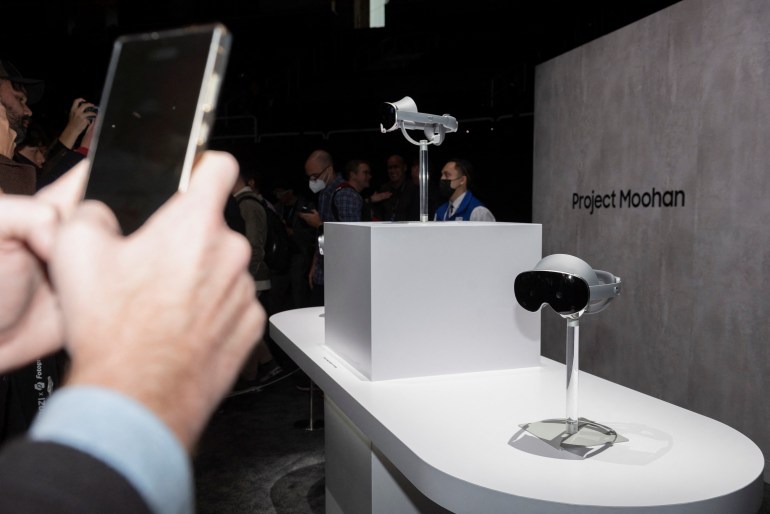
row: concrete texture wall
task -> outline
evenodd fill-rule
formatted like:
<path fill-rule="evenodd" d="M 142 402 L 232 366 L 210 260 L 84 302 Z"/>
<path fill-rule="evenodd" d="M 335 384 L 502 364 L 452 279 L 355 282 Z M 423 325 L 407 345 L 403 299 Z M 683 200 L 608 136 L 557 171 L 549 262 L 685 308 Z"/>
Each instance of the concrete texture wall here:
<path fill-rule="evenodd" d="M 541 65 L 536 70 L 533 221 L 543 224 L 543 254 L 568 253 L 581 257 L 595 268 L 609 271 L 623 278 L 623 293 L 605 312 L 583 318 L 581 336 L 581 369 L 724 422 L 747 435 L 770 457 L 770 120 L 770 3 L 765 0 L 687 0 Z M 543 312 L 542 354 L 564 362 L 565 323 L 552 310 Z M 766 465 L 765 482 L 770 475 L 770 465 Z"/>

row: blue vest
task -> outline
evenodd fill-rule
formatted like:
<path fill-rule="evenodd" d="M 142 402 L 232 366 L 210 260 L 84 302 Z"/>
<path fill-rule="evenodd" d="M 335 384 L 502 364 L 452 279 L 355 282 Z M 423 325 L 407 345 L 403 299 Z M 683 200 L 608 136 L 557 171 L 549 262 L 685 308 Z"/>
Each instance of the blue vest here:
<path fill-rule="evenodd" d="M 448 217 L 446 221 L 461 220 L 469 221 L 472 211 L 477 207 L 483 206 L 483 204 L 467 190 L 459 207 L 455 211 L 452 216 Z M 444 221 L 449 207 L 449 201 L 439 206 L 436 212 L 436 221 Z"/>

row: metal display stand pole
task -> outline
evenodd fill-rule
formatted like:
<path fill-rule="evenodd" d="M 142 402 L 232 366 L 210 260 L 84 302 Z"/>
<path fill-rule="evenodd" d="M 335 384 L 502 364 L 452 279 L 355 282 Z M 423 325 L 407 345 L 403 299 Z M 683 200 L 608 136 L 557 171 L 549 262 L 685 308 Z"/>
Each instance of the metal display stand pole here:
<path fill-rule="evenodd" d="M 568 319 L 567 324 L 566 351 L 566 368 L 567 372 L 566 383 L 566 431 L 570 434 L 575 434 L 578 430 L 578 417 L 579 363 L 579 319 Z"/>
<path fill-rule="evenodd" d="M 428 140 L 421 140 L 419 146 L 420 146 L 419 161 L 419 184 L 420 206 L 420 222 L 429 222 L 428 186 Z"/>
<path fill-rule="evenodd" d="M 295 428 L 300 428 L 310 432 L 324 428 L 324 420 L 314 418 L 314 406 L 315 384 L 311 379 L 309 390 L 309 418 L 306 420 L 300 420 L 294 423 Z"/>
<path fill-rule="evenodd" d="M 562 419 L 549 419 L 520 425 L 521 428 L 555 448 L 560 450 L 564 450 L 583 458 L 587 458 L 602 451 L 611 445 L 629 441 L 608 426 L 578 416 L 579 394 L 579 315 L 577 316 L 565 316 L 567 320 L 566 353 L 566 417 Z"/>

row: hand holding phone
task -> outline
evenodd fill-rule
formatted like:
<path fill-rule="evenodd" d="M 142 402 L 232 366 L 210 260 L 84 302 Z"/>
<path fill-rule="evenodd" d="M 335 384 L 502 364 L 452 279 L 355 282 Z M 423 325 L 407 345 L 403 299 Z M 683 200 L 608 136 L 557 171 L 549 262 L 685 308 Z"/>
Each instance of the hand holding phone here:
<path fill-rule="evenodd" d="M 314 202 L 300 198 L 297 201 L 297 211 L 301 213 L 307 213 L 311 212 L 315 209 Z"/>
<path fill-rule="evenodd" d="M 311 211 L 305 212 L 301 212 L 298 214 L 305 223 L 311 227 L 315 228 L 319 228 L 323 223 L 322 219 L 319 213 L 314 209 L 309 210 Z"/>

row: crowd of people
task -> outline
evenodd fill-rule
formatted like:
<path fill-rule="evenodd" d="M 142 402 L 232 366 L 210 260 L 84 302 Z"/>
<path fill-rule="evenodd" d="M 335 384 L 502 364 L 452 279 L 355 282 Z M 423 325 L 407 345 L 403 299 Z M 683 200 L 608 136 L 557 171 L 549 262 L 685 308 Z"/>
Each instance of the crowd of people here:
<path fill-rule="evenodd" d="M 190 512 L 193 495 L 189 455 L 213 410 L 227 393 L 270 384 L 295 367 L 265 333 L 266 316 L 288 309 L 324 305 L 324 258 L 317 242 L 326 222 L 419 221 L 418 167 L 396 153 L 387 158 L 387 182 L 373 188 L 371 164 L 362 158 L 348 161 L 339 173 L 329 151 L 316 148 L 303 165 L 308 189 L 279 186 L 263 193 L 258 170 L 238 167 L 237 156 L 207 151 L 196 165 L 188 191 L 176 194 L 138 231 L 124 238 L 113 214 L 100 202 L 82 201 L 87 175 L 87 156 L 98 112 L 94 103 L 82 98 L 73 99 L 63 131 L 53 138 L 35 121 L 31 105 L 42 96 L 43 82 L 24 77 L 10 62 L 0 59 L 0 444 L 0 512 Z M 464 159 L 451 159 L 442 167 L 439 185 L 430 189 L 427 201 L 431 219 L 438 221 L 494 221 L 494 215 L 471 193 L 472 165 Z"/>

